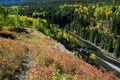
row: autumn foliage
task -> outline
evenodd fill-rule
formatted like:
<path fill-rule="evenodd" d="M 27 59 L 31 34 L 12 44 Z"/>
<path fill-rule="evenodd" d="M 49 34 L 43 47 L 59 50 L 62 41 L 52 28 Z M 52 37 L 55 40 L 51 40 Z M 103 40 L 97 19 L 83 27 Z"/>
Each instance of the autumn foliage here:
<path fill-rule="evenodd" d="M 56 41 L 52 40 L 43 34 L 34 30 L 30 29 L 27 31 L 31 31 L 28 33 L 20 33 L 10 32 L 15 36 L 17 36 L 16 39 L 12 40 L 13 39 L 6 39 L 1 37 L 0 40 L 0 77 L 1 79 L 8 78 L 15 75 L 17 69 L 20 68 L 20 65 L 23 58 L 24 58 L 26 54 L 29 54 L 30 60 L 30 68 L 26 71 L 25 76 L 26 79 L 31 80 L 84 80 L 82 79 L 89 80 L 114 80 L 113 77 L 114 77 L 113 73 L 105 72 L 104 73 L 96 68 L 92 66 L 80 59 L 73 56 L 72 56 L 65 51 L 61 50 L 60 45 L 58 45 Z M 20 38 L 18 37 L 22 37 L 22 39 Z"/>
<path fill-rule="evenodd" d="M 0 38 L 0 78 L 13 76 L 15 71 L 19 66 L 20 62 L 21 64 L 21 59 L 24 58 L 25 54 L 27 54 L 27 50 L 26 43 L 21 41 L 8 39 L 2 38 Z"/>
<path fill-rule="evenodd" d="M 115 80 L 113 79 L 112 78 L 112 74 L 108 73 L 104 73 L 100 71 L 95 68 L 79 59 L 72 56 L 65 52 L 62 52 L 58 50 L 54 49 L 49 49 L 42 52 L 43 53 L 38 53 L 38 55 L 35 59 L 34 57 L 35 61 L 36 62 L 34 62 L 32 67 L 28 70 L 26 74 L 26 78 L 30 79 L 31 80 L 35 80 L 39 79 L 46 80 L 53 80 L 54 77 L 56 77 L 56 79 L 60 80 L 61 78 L 65 77 L 65 80 L 84 80 L 82 79 L 91 80 Z M 54 70 L 54 66 L 55 68 L 58 72 L 57 72 L 56 76 L 54 76 L 54 73 L 56 73 Z"/>

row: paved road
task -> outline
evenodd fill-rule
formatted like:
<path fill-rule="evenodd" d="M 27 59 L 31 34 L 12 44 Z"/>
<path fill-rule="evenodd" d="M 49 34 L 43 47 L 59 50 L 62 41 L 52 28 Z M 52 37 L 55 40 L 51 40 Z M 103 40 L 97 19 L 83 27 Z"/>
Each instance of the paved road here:
<path fill-rule="evenodd" d="M 120 68 L 111 63 L 106 61 L 99 57 L 95 57 L 98 59 L 110 66 L 112 68 L 120 73 Z"/>
<path fill-rule="evenodd" d="M 88 48 L 96 52 L 97 60 L 98 63 L 107 71 L 115 71 L 117 76 L 120 77 L 120 61 L 115 58 L 113 58 L 107 55 L 106 54 L 103 50 L 94 44 L 76 35 L 70 32 L 67 32 L 79 40 L 79 44 L 82 44 L 83 46 Z"/>
<path fill-rule="evenodd" d="M 99 64 L 103 67 L 105 71 L 115 71 L 117 77 L 120 77 L 120 67 L 117 66 L 101 58 L 97 56 L 96 59 Z"/>

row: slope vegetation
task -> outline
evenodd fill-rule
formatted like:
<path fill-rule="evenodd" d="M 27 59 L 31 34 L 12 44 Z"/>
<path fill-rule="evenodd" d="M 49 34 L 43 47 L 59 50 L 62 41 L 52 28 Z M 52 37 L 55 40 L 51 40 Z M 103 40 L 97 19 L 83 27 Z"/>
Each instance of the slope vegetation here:
<path fill-rule="evenodd" d="M 112 73 L 104 72 L 104 73 L 98 70 L 94 67 L 77 58 L 72 56 L 62 47 L 55 41 L 51 39 L 43 34 L 33 29 L 29 28 L 24 29 L 20 28 L 9 31 L 1 31 L 0 34 L 4 34 L 11 35 L 11 36 L 7 36 L 3 35 L 0 37 L 0 76 L 1 80 L 7 79 L 9 80 L 13 79 L 20 80 L 26 80 L 24 79 L 33 80 L 84 80 L 82 79 L 89 80 L 114 80 L 113 75 Z M 27 67 L 23 66 L 24 63 Z M 12 35 L 15 38 L 11 38 Z M 27 54 L 27 58 L 26 56 Z"/>

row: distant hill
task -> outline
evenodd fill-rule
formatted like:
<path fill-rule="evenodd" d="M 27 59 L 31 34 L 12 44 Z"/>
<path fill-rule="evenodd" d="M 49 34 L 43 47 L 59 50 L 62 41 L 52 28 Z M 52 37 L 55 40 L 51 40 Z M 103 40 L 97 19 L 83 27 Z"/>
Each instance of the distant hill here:
<path fill-rule="evenodd" d="M 93 0 L 95 1 L 91 0 L 0 0 L 0 4 L 12 4 L 17 3 L 30 2 L 37 2 L 35 1 L 40 2 L 77 2 L 75 1 L 79 2 L 81 1 L 84 2 L 93 2 L 91 1 L 95 2 L 98 1 L 96 2 L 101 1 L 109 1 L 107 0 Z M 108 0 L 111 1 L 113 0 Z M 115 0 L 118 1 L 120 0 Z"/>
<path fill-rule="evenodd" d="M 92 0 L 87 1 L 89 0 L 0 0 L 0 4 L 11 4 L 20 3 L 29 2 L 27 3 L 32 2 L 41 2 L 46 3 L 47 2 L 48 3 L 53 2 L 51 3 L 58 2 L 67 2 L 71 3 L 76 2 L 82 2 L 80 1 L 84 2 L 88 1 L 86 2 L 91 2 Z M 100 1 L 98 0 L 93 0 L 96 1 Z"/>
<path fill-rule="evenodd" d="M 0 4 L 11 4 L 18 3 L 31 2 L 70 2 L 73 1 L 71 2 L 76 1 L 83 1 L 81 0 L 0 0 Z"/>
<path fill-rule="evenodd" d="M 26 2 L 37 1 L 35 0 L 0 0 L 0 4 L 10 4 L 17 3 Z"/>

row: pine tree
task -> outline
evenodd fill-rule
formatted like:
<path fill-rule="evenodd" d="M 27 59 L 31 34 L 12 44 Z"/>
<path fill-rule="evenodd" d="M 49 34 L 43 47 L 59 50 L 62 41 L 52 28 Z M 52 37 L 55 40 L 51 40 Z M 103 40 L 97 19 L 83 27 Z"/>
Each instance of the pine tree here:
<path fill-rule="evenodd" d="M 94 30 L 91 30 L 90 33 L 90 39 L 88 39 L 92 42 L 94 42 Z"/>
<path fill-rule="evenodd" d="M 120 58 L 120 37 L 119 37 L 116 44 L 114 51 L 116 57 L 119 58 Z"/>
<path fill-rule="evenodd" d="M 108 45 L 107 49 L 109 52 L 113 52 L 113 40 L 111 36 L 108 41 Z"/>
<path fill-rule="evenodd" d="M 108 40 L 108 38 L 105 34 L 104 39 L 104 45 L 103 47 L 106 51 L 107 49 L 108 42 L 107 44 Z"/>
<path fill-rule="evenodd" d="M 104 34 L 101 34 L 101 38 L 100 43 L 101 48 L 104 48 L 104 40 L 105 42 L 104 38 Z"/>
<path fill-rule="evenodd" d="M 96 44 L 98 44 L 98 38 L 97 40 L 98 36 L 99 35 L 96 35 L 94 40 L 94 44 L 98 45 Z"/>

